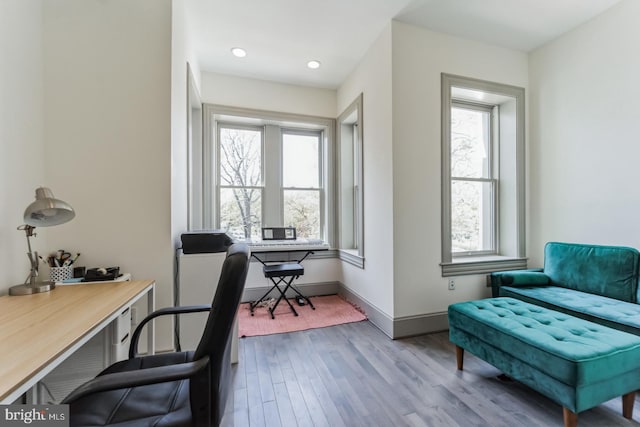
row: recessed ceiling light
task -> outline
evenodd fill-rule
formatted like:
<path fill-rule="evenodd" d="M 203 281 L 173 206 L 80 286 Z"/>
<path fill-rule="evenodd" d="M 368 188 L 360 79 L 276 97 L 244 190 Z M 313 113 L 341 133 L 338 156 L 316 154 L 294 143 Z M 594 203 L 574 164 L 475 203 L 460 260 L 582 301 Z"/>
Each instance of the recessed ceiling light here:
<path fill-rule="evenodd" d="M 321 64 L 319 61 L 315 60 L 312 60 L 307 63 L 307 67 L 311 69 L 315 69 L 319 68 Z"/>
<path fill-rule="evenodd" d="M 237 47 L 235 47 L 231 49 L 232 54 L 237 57 L 240 58 L 245 57 L 247 54 L 245 50 L 241 48 Z"/>

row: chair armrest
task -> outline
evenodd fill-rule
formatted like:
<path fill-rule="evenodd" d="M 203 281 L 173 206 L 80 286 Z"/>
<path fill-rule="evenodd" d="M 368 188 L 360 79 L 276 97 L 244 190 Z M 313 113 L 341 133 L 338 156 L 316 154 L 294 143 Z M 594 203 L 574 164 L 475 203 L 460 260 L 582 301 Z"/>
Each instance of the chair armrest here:
<path fill-rule="evenodd" d="M 498 272 L 494 272 L 489 275 L 490 282 L 492 289 L 492 297 L 499 297 L 499 288 L 502 286 L 541 286 L 550 284 L 550 279 L 543 271 L 543 269 L 528 269 L 526 270 L 515 270 Z"/>
<path fill-rule="evenodd" d="M 174 381 L 189 378 L 203 369 L 207 367 L 210 357 L 206 356 L 202 358 L 192 362 L 150 368 L 133 371 L 120 372 L 99 376 L 85 383 L 79 387 L 63 400 L 62 404 L 70 404 L 83 397 L 92 394 L 100 392 L 140 386 Z"/>
<path fill-rule="evenodd" d="M 212 305 L 198 305 L 194 306 L 189 306 L 167 307 L 159 309 L 147 315 L 137 326 L 132 335 L 129 351 L 129 358 L 136 358 L 139 338 L 145 325 L 150 321 L 158 317 L 166 315 L 177 315 L 187 313 L 192 313 L 210 311 Z"/>

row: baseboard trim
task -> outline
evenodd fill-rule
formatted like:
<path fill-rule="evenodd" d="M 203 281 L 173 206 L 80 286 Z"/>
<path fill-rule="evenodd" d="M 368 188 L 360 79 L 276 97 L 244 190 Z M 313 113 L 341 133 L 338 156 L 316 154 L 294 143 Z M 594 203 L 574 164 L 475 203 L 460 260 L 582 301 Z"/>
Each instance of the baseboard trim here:
<path fill-rule="evenodd" d="M 438 313 L 435 313 L 404 317 L 395 319 L 394 322 L 394 338 L 401 338 L 437 332 L 444 331 L 449 329 L 448 318 L 447 312 L 442 312 Z"/>
<path fill-rule="evenodd" d="M 319 283 L 293 284 L 304 296 L 311 296 L 332 295 L 338 293 L 339 282 L 317 282 Z M 249 302 L 254 301 L 262 297 L 272 286 L 267 286 L 265 287 L 259 287 L 245 288 L 242 298 L 242 302 Z M 276 298 L 280 295 L 275 290 L 269 295 Z M 287 297 L 294 297 L 295 293 L 290 290 L 287 293 Z"/>
<path fill-rule="evenodd" d="M 338 293 L 348 301 L 359 307 L 367 316 L 369 321 L 377 327 L 390 338 L 396 339 L 425 334 L 446 330 L 449 328 L 448 321 L 447 312 L 408 316 L 396 319 L 392 318 L 365 299 L 340 283 Z"/>
<path fill-rule="evenodd" d="M 338 294 L 340 295 L 348 301 L 361 309 L 366 315 L 369 321 L 373 324 L 389 337 L 393 339 L 394 337 L 393 319 L 362 297 L 349 289 L 340 283 L 338 288 Z"/>
<path fill-rule="evenodd" d="M 409 316 L 398 318 L 392 318 L 358 294 L 349 289 L 341 283 L 337 282 L 320 282 L 295 285 L 305 296 L 315 296 L 339 294 L 348 301 L 360 308 L 366 315 L 369 321 L 391 339 L 395 339 L 442 331 L 449 329 L 447 313 L 443 312 Z M 271 287 L 245 288 L 241 302 L 254 301 L 262 297 Z M 295 297 L 295 292 L 289 291 L 286 297 Z M 272 297 L 278 297 L 277 291 L 272 293 Z"/>

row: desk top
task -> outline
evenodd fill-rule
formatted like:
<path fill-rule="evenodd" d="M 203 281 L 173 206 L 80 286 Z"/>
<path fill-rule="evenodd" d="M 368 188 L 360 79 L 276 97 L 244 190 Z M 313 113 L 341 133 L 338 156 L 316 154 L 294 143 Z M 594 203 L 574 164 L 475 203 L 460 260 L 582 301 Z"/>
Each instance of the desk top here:
<path fill-rule="evenodd" d="M 23 296 L 0 296 L 0 402 L 11 393 L 36 375 L 90 332 L 137 297 L 147 292 L 155 283 L 151 280 L 144 281 L 112 282 L 60 286 L 49 292 Z"/>

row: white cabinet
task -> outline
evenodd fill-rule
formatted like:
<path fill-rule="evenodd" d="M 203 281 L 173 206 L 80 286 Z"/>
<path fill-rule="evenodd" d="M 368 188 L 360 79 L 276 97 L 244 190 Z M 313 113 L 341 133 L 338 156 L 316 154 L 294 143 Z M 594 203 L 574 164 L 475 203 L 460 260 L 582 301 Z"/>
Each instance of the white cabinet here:
<path fill-rule="evenodd" d="M 186 254 L 179 253 L 178 262 L 179 273 L 178 300 L 178 305 L 183 306 L 211 304 L 215 293 L 223 264 L 226 256 L 225 252 L 220 253 Z M 193 313 L 179 315 L 179 334 L 182 351 L 195 350 L 203 333 L 208 313 Z M 231 362 L 236 364 L 238 360 L 238 327 L 236 318 L 232 334 Z"/>

